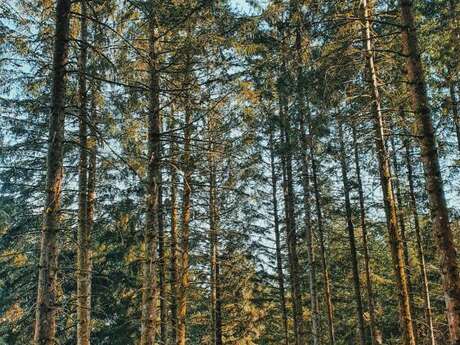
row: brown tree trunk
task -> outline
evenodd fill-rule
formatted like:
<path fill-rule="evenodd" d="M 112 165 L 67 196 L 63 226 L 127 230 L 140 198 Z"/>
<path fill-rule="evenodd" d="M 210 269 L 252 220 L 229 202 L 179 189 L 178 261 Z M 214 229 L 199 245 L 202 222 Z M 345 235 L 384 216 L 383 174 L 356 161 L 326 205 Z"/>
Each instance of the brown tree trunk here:
<path fill-rule="evenodd" d="M 376 148 L 379 164 L 379 168 L 388 230 L 390 247 L 392 255 L 395 275 L 399 291 L 400 313 L 405 345 L 415 345 L 416 343 L 413 327 L 407 283 L 403 249 L 399 231 L 396 202 L 394 196 L 389 158 L 386 146 L 384 121 L 381 109 L 377 75 L 374 62 L 371 29 L 372 9 L 367 0 L 363 0 L 363 10 L 362 21 L 364 28 L 363 33 L 365 40 L 364 47 L 363 47 L 367 64 L 368 76 L 370 78 L 369 85 L 371 89 L 373 98 L 372 110 L 374 117 L 374 124 Z"/>
<path fill-rule="evenodd" d="M 354 156 L 356 175 L 358 190 L 358 194 L 360 209 L 360 220 L 361 224 L 364 259 L 365 266 L 366 286 L 370 319 L 371 337 L 372 345 L 379 345 L 383 343 L 382 335 L 378 328 L 375 307 L 375 299 L 373 289 L 371 276 L 372 276 L 370 265 L 370 256 L 369 252 L 367 228 L 366 217 L 366 212 L 364 200 L 364 194 L 361 176 L 361 170 L 359 162 L 359 150 L 357 140 L 356 130 L 354 126 L 352 128 L 352 132 L 354 151 Z"/>
<path fill-rule="evenodd" d="M 451 344 L 460 345 L 460 284 L 459 269 L 457 259 L 457 252 L 454 244 L 453 237 L 449 222 L 449 214 L 444 193 L 444 188 L 440 168 L 435 135 L 429 106 L 423 69 L 418 46 L 418 42 L 413 14 L 412 1 L 401 0 L 402 40 L 403 51 L 406 58 L 406 67 L 413 112 L 416 114 L 417 135 L 420 139 L 421 156 L 425 174 L 426 184 L 434 231 L 438 240 L 438 245 L 441 258 L 441 270 Z"/>
<path fill-rule="evenodd" d="M 286 303 L 284 281 L 284 276 L 282 264 L 281 243 L 279 225 L 278 209 L 277 188 L 277 178 L 275 164 L 275 156 L 273 144 L 273 135 L 272 130 L 270 130 L 269 137 L 270 157 L 272 192 L 272 198 L 274 218 L 274 222 L 276 257 L 277 273 L 279 298 L 282 314 L 284 341 L 285 345 L 289 345 L 288 324 L 288 320 Z"/>
<path fill-rule="evenodd" d="M 154 345 L 157 329 L 156 320 L 158 315 L 157 304 L 158 297 L 157 266 L 157 244 L 159 232 L 159 219 L 160 215 L 159 204 L 160 172 L 160 139 L 161 125 L 160 110 L 159 87 L 159 73 L 158 58 L 156 50 L 156 44 L 157 40 L 156 33 L 156 20 L 153 11 L 153 2 L 151 2 L 149 20 L 149 35 L 148 39 L 149 45 L 149 54 L 148 58 L 149 66 L 149 83 L 148 142 L 148 162 L 147 168 L 148 174 L 147 178 L 146 223 L 144 238 L 143 288 L 142 289 L 142 295 L 141 345 Z"/>
<path fill-rule="evenodd" d="M 187 72 L 187 80 L 185 84 L 186 94 L 185 124 L 184 135 L 183 170 L 184 174 L 181 223 L 182 236 L 181 237 L 181 260 L 180 283 L 178 298 L 178 324 L 177 345 L 185 345 L 186 341 L 186 325 L 187 303 L 187 293 L 189 285 L 189 237 L 190 231 L 189 227 L 191 216 L 191 182 L 192 184 L 191 154 L 192 114 L 192 110 L 190 106 L 189 88 L 191 87 L 190 74 L 191 65 L 190 56 L 188 56 L 186 64 Z"/>
<path fill-rule="evenodd" d="M 350 186 L 348 178 L 348 172 L 346 150 L 343 135 L 343 128 L 340 118 L 338 121 L 338 128 L 340 148 L 340 157 L 342 174 L 342 178 L 344 190 L 345 204 L 348 234 L 350 249 L 355 298 L 359 333 L 360 344 L 365 345 L 366 341 L 361 292 L 356 244 L 354 230 L 352 208 L 350 200 Z"/>
<path fill-rule="evenodd" d="M 409 300 L 412 318 L 415 319 L 415 315 L 414 290 L 411 279 L 411 272 L 412 268 L 410 266 L 409 242 L 407 236 L 406 225 L 404 213 L 404 208 L 401 190 L 399 175 L 399 166 L 396 148 L 393 135 L 390 140 L 393 153 L 392 155 L 392 159 L 394 171 L 393 185 L 396 190 L 396 199 L 398 207 L 398 217 L 400 229 L 401 238 L 403 249 L 407 283 L 409 294 Z M 417 343 L 417 335 L 414 331 L 414 335 L 416 338 Z"/>
<path fill-rule="evenodd" d="M 170 209 L 170 228 L 171 226 L 170 235 L 170 290 L 171 297 L 170 297 L 171 331 L 171 344 L 175 345 L 177 342 L 177 309 L 178 287 L 179 268 L 178 257 L 178 251 L 177 214 L 177 149 L 176 138 L 171 133 L 170 144 L 170 158 L 171 162 L 170 167 L 170 198 L 171 202 Z M 169 127 L 169 131 L 173 133 L 174 127 L 174 110 L 172 110 Z"/>
<path fill-rule="evenodd" d="M 80 29 L 80 51 L 78 64 L 79 74 L 78 72 L 79 83 L 78 87 L 79 109 L 79 143 L 80 147 L 79 176 L 79 200 L 77 246 L 77 267 L 76 271 L 77 285 L 77 345 L 89 345 L 91 328 L 90 321 L 90 288 L 91 284 L 90 267 L 90 237 L 88 215 L 88 154 L 90 150 L 87 127 L 89 121 L 88 108 L 87 84 L 86 79 L 87 57 L 87 5 L 85 0 L 81 0 L 81 6 Z"/>
<path fill-rule="evenodd" d="M 413 171 L 411 159 L 412 154 L 409 139 L 407 139 L 405 143 L 405 156 L 407 175 L 409 185 L 410 203 L 413 219 L 415 232 L 416 236 L 417 252 L 421 275 L 422 275 L 422 288 L 425 307 L 425 314 L 427 323 L 429 342 L 430 345 L 436 345 L 433 324 L 433 320 L 429 289 L 429 284 L 426 267 L 425 260 L 422 237 L 419 220 L 415 190 Z"/>
<path fill-rule="evenodd" d="M 61 227 L 60 216 L 61 198 L 63 171 L 63 152 L 66 84 L 66 68 L 68 52 L 69 23 L 71 4 L 71 0 L 57 0 L 56 9 L 55 36 L 53 62 L 53 79 L 51 101 L 51 113 L 49 119 L 46 194 L 47 194 L 44 212 L 44 220 L 41 235 L 41 239 L 36 310 L 33 342 L 37 345 L 55 345 L 57 301 L 56 283 L 58 266 L 57 234 Z"/>

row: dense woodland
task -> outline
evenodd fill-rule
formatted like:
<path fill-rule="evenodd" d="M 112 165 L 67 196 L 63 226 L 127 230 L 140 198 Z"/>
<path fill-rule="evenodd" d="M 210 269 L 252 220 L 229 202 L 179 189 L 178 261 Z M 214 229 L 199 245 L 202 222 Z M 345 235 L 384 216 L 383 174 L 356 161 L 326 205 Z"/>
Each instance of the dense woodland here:
<path fill-rule="evenodd" d="M 132 345 L 381 345 L 460 345 L 460 271 L 456 248 L 460 245 L 460 1 L 454 0 L 102 0 L 0 0 L 0 344 L 15 345 Z"/>

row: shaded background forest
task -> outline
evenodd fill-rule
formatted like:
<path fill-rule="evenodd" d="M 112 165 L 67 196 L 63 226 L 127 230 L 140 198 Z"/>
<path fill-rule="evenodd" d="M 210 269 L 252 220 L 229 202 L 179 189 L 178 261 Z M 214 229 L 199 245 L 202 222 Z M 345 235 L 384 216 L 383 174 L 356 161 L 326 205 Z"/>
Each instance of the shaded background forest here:
<path fill-rule="evenodd" d="M 294 0 L 288 1 L 184 1 L 91 0 L 73 2 L 69 13 L 68 60 L 65 64 L 67 87 L 63 96 L 65 119 L 62 145 L 64 174 L 57 228 L 56 339 L 47 344 L 84 344 L 84 311 L 90 308 L 90 337 L 92 344 L 224 344 L 228 345 L 273 344 L 448 344 L 449 332 L 440 268 L 445 260 L 437 245 L 419 145 L 423 138 L 411 98 L 413 83 L 407 73 L 407 52 L 403 48 L 400 2 L 391 0 L 359 1 Z M 54 106 L 53 44 L 55 35 L 56 2 L 49 0 L 0 1 L 0 344 L 31 344 L 36 315 L 41 233 L 46 196 L 50 109 Z M 416 28 L 454 242 L 459 241 L 459 173 L 460 133 L 459 104 L 460 4 L 453 0 L 412 1 Z M 147 304 L 156 312 L 152 319 L 153 336 L 143 334 Z M 394 201 L 381 196 L 384 182 L 388 181 Z M 402 266 L 403 286 L 395 272 L 395 254 Z M 396 227 L 397 241 L 389 233 L 392 224 Z M 406 286 L 408 309 L 401 301 Z M 408 318 L 414 329 L 408 332 Z"/>

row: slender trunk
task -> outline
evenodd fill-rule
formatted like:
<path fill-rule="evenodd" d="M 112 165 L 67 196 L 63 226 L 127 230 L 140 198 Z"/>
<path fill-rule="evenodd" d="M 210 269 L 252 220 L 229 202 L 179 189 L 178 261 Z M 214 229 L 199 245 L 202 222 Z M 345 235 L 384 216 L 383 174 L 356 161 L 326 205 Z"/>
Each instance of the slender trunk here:
<path fill-rule="evenodd" d="M 370 319 L 371 337 L 372 345 L 379 345 L 383 343 L 382 335 L 378 328 L 375 307 L 375 299 L 373 289 L 371 276 L 372 276 L 370 265 L 370 256 L 369 251 L 366 218 L 366 213 L 363 188 L 361 177 L 361 172 L 359 154 L 356 131 L 355 127 L 353 125 L 352 130 L 356 176 L 358 187 L 358 194 L 360 209 L 360 220 L 361 224 L 364 258 L 365 266 L 366 286 Z"/>
<path fill-rule="evenodd" d="M 414 227 L 416 236 L 417 252 L 421 275 L 422 275 L 422 286 L 426 320 L 427 320 L 428 334 L 430 341 L 430 345 L 436 345 L 435 339 L 432 313 L 429 289 L 429 283 L 427 274 L 423 244 L 417 208 L 413 171 L 411 159 L 412 154 L 409 139 L 407 139 L 405 143 L 405 156 L 407 175 L 409 185 L 410 203 L 414 223 Z"/>
<path fill-rule="evenodd" d="M 53 63 L 53 79 L 51 101 L 51 113 L 49 119 L 48 147 L 47 166 L 46 199 L 43 225 L 41 233 L 41 238 L 37 296 L 36 303 L 36 311 L 33 342 L 37 345 L 56 345 L 55 335 L 56 331 L 57 293 L 56 289 L 57 283 L 58 259 L 57 234 L 61 226 L 60 215 L 63 168 L 63 153 L 66 81 L 66 69 L 68 50 L 69 21 L 71 4 L 71 0 L 57 0 L 56 9 L 56 15 Z"/>
<path fill-rule="evenodd" d="M 300 129 L 302 144 L 301 156 L 302 170 L 303 202 L 305 217 L 304 217 L 306 232 L 307 257 L 309 268 L 308 272 L 309 278 L 310 302 L 311 314 L 312 312 L 311 321 L 311 329 L 313 345 L 319 345 L 319 316 L 317 302 L 318 296 L 317 296 L 316 273 L 316 265 L 313 246 L 313 232 L 311 218 L 310 195 L 311 194 L 310 187 L 310 181 L 308 161 L 308 146 L 305 125 L 305 121 L 304 114 L 301 114 L 300 119 Z"/>
<path fill-rule="evenodd" d="M 167 329 L 168 321 L 167 319 L 168 315 L 167 310 L 168 306 L 166 292 L 166 285 L 167 267 L 166 262 L 165 241 L 164 220 L 163 189 L 162 185 L 163 181 L 161 172 L 160 171 L 159 182 L 159 240 L 158 251 L 159 261 L 158 259 L 159 267 L 159 283 L 160 305 L 160 344 L 165 345 L 167 342 Z"/>
<path fill-rule="evenodd" d="M 418 47 L 418 42 L 413 14 L 412 1 L 401 0 L 402 40 L 403 51 L 406 58 L 406 66 L 413 111 L 416 117 L 417 133 L 421 150 L 421 159 L 423 164 L 434 232 L 436 233 L 441 259 L 441 271 L 451 343 L 455 345 L 460 345 L 460 281 L 457 254 L 449 221 L 449 214 L 445 197 L 442 177 L 440 169 L 436 140 L 429 106 L 423 69 Z"/>
<path fill-rule="evenodd" d="M 404 261 L 406 270 L 406 275 L 407 283 L 409 294 L 409 301 L 411 312 L 412 317 L 415 318 L 414 289 L 411 280 L 411 276 L 410 257 L 409 250 L 408 239 L 406 235 L 406 226 L 404 214 L 404 208 L 399 177 L 399 166 L 396 148 L 393 135 L 390 140 L 391 146 L 393 152 L 392 157 L 394 172 L 394 187 L 396 190 L 396 199 L 398 207 L 398 218 L 399 222 L 402 245 L 403 245 Z M 417 339 L 415 332 L 414 335 Z"/>
<path fill-rule="evenodd" d="M 90 332 L 91 330 L 90 319 L 90 237 L 88 219 L 88 159 L 89 147 L 87 126 L 89 121 L 88 110 L 87 84 L 86 79 L 87 55 L 87 5 L 85 0 L 81 0 L 80 37 L 80 50 L 78 66 L 79 70 L 78 76 L 79 120 L 79 140 L 80 150 L 79 173 L 79 200 L 77 246 L 77 267 L 76 271 L 77 285 L 77 345 L 90 345 Z"/>
<path fill-rule="evenodd" d="M 288 321 L 285 294 L 284 279 L 284 275 L 282 266 L 281 243 L 279 225 L 278 210 L 277 187 L 277 180 L 275 164 L 275 157 L 273 143 L 273 135 L 271 129 L 269 135 L 270 157 L 271 171 L 272 193 L 272 198 L 274 218 L 275 243 L 276 249 L 276 256 L 277 274 L 278 284 L 279 298 L 282 314 L 283 329 L 284 339 L 284 344 L 289 345 L 288 326 Z"/>
<path fill-rule="evenodd" d="M 220 263 L 218 259 L 217 258 L 216 267 L 216 316 L 215 320 L 216 324 L 215 329 L 216 327 L 216 333 L 215 337 L 216 341 L 215 345 L 223 345 L 223 335 L 222 312 L 222 300 L 221 296 L 220 275 Z"/>
<path fill-rule="evenodd" d="M 178 324 L 177 345 L 185 345 L 186 341 L 186 325 L 187 303 L 187 293 L 189 285 L 189 235 L 190 231 L 189 227 L 191 215 L 191 185 L 192 181 L 191 158 L 191 150 L 192 116 L 192 112 L 190 105 L 189 88 L 191 87 L 190 76 L 191 65 L 190 56 L 187 56 L 187 67 L 189 70 L 185 87 L 187 95 L 186 98 L 184 140 L 183 165 L 184 178 L 183 183 L 183 194 L 182 205 L 181 226 L 182 230 L 181 243 L 181 261 L 180 284 L 178 299 Z"/>
<path fill-rule="evenodd" d="M 146 224 L 144 238 L 143 288 L 142 289 L 142 295 L 141 345 L 154 345 L 157 329 L 156 320 L 158 315 L 157 304 L 158 295 L 157 268 L 157 243 L 159 231 L 159 219 L 160 215 L 159 204 L 160 172 L 160 139 L 161 125 L 159 91 L 159 73 L 158 58 L 156 50 L 156 19 L 152 12 L 153 6 L 149 17 L 149 55 L 148 59 L 149 63 L 149 101 L 148 124 L 148 162 L 147 168 L 148 172 L 146 190 L 147 188 L 146 209 Z"/>
<path fill-rule="evenodd" d="M 212 336 L 214 345 L 222 345 L 223 341 L 222 336 L 220 308 L 218 306 L 218 299 L 220 296 L 219 290 L 218 261 L 218 217 L 217 192 L 216 169 L 214 155 L 213 138 L 212 133 L 210 137 L 209 158 L 208 156 L 210 167 L 210 185 L 209 196 L 210 208 L 209 212 L 210 216 L 210 248 L 211 288 L 211 310 Z M 210 125 L 210 133 L 213 129 L 213 125 Z"/>
<path fill-rule="evenodd" d="M 338 122 L 338 127 L 340 147 L 340 155 L 343 185 L 344 189 L 345 205 L 347 222 L 352 268 L 356 306 L 360 343 L 362 345 L 366 344 L 365 330 L 363 314 L 363 307 L 362 303 L 360 283 L 358 262 L 354 230 L 352 210 L 350 199 L 350 186 L 348 178 L 348 172 L 346 152 L 343 136 L 343 127 L 340 119 Z"/>
<path fill-rule="evenodd" d="M 283 39 L 283 56 L 282 69 L 284 77 L 279 79 L 279 97 L 280 107 L 281 133 L 284 152 L 282 161 L 284 174 L 283 193 L 284 193 L 286 224 L 286 231 L 287 239 L 289 271 L 292 294 L 292 299 L 294 319 L 294 327 L 295 341 L 296 345 L 304 344 L 304 333 L 302 303 L 302 297 L 300 288 L 299 267 L 297 249 L 297 241 L 295 215 L 295 198 L 293 184 L 292 151 L 293 147 L 290 134 L 291 128 L 291 123 L 286 95 L 285 93 L 287 89 L 286 81 L 287 70 L 286 63 L 287 59 L 286 46 Z"/>
<path fill-rule="evenodd" d="M 312 316 L 311 321 L 313 344 L 315 345 L 319 344 L 319 340 L 318 325 L 319 321 L 316 303 L 317 298 L 316 283 L 316 271 L 313 251 L 311 221 L 310 200 L 310 192 L 307 157 L 308 147 L 305 135 L 305 120 L 307 111 L 305 101 L 305 91 L 303 77 L 302 44 L 303 30 L 303 21 L 299 2 L 295 0 L 291 2 L 293 9 L 294 20 L 296 23 L 295 34 L 296 32 L 296 39 L 295 43 L 296 55 L 295 63 L 296 67 L 296 103 L 300 125 L 301 141 L 301 148 L 303 152 L 301 153 L 302 169 L 303 199 L 305 215 L 306 236 L 309 266 L 309 274 L 310 300 Z"/>
<path fill-rule="evenodd" d="M 312 169 L 312 176 L 317 218 L 318 233 L 320 249 L 320 255 L 322 267 L 324 284 L 325 288 L 324 295 L 327 308 L 329 341 L 331 345 L 335 344 L 334 315 L 330 277 L 327 263 L 325 243 L 324 234 L 323 219 L 321 203 L 321 199 L 318 180 L 317 167 L 317 163 L 314 154 L 314 148 L 310 146 L 310 158 Z"/>
<path fill-rule="evenodd" d="M 177 225 L 177 165 L 176 159 L 177 153 L 177 147 L 176 140 L 172 135 L 170 141 L 170 158 L 171 162 L 170 169 L 170 192 L 171 208 L 170 221 L 171 225 L 170 244 L 170 294 L 171 294 L 170 301 L 171 327 L 171 344 L 177 344 L 177 309 L 178 287 L 179 267 L 177 253 L 178 240 Z M 172 111 L 169 129 L 169 131 L 172 131 L 174 127 L 174 114 Z"/>
<path fill-rule="evenodd" d="M 89 153 L 88 172 L 87 217 L 88 245 L 88 290 L 88 302 L 87 302 L 89 325 L 89 331 L 91 331 L 91 310 L 92 288 L 91 280 L 92 276 L 92 260 L 91 239 L 91 235 L 93 231 L 94 223 L 94 217 L 96 201 L 96 185 L 97 151 L 97 109 L 96 102 L 97 86 L 95 91 L 93 91 L 91 103 L 91 118 L 90 120 L 91 126 L 89 138 Z"/>
<path fill-rule="evenodd" d="M 405 345 L 416 345 L 410 308 L 409 293 L 407 283 L 403 249 L 399 231 L 397 212 L 397 208 L 394 196 L 390 164 L 386 146 L 384 130 L 385 130 L 383 117 L 381 109 L 378 81 L 374 62 L 371 31 L 372 9 L 367 0 L 363 0 L 363 14 L 362 18 L 364 29 L 363 33 L 365 40 L 364 51 L 367 64 L 368 75 L 370 79 L 369 84 L 371 88 L 373 99 L 372 109 L 374 116 L 374 124 L 376 148 L 379 164 L 380 176 L 389 236 L 390 247 L 392 255 L 395 275 L 399 292 L 399 299 L 400 313 Z"/>
<path fill-rule="evenodd" d="M 302 299 L 300 291 L 300 287 L 297 250 L 297 243 L 294 203 L 294 192 L 293 187 L 291 141 L 289 132 L 290 130 L 290 122 L 288 118 L 287 110 L 284 101 L 280 101 L 283 103 L 281 107 L 282 128 L 281 133 L 284 150 L 282 158 L 283 174 L 283 190 L 285 210 L 286 235 L 286 239 L 288 250 L 288 262 L 292 299 L 294 322 L 294 332 L 296 345 L 303 345 L 303 326 Z"/>

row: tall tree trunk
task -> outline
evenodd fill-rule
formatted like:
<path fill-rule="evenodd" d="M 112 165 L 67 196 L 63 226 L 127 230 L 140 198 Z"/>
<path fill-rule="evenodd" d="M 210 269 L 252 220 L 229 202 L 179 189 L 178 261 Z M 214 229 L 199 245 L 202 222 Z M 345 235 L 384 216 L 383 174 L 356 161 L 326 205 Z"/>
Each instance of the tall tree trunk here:
<path fill-rule="evenodd" d="M 430 345 L 436 345 L 433 324 L 433 320 L 429 289 L 429 283 L 427 274 L 423 244 L 417 208 L 417 204 L 414 181 L 413 170 L 411 159 L 412 153 L 409 139 L 406 139 L 405 145 L 405 156 L 407 175 L 409 185 L 410 203 L 413 219 L 415 232 L 416 236 L 417 252 L 421 275 L 422 275 L 422 287 L 425 310 L 425 314 L 427 322 L 428 334 L 430 342 Z"/>
<path fill-rule="evenodd" d="M 79 143 L 80 147 L 79 176 L 79 199 L 77 249 L 77 268 L 76 272 L 77 284 L 77 345 L 89 345 L 91 328 L 90 321 L 90 278 L 90 237 L 88 217 L 88 154 L 90 149 L 88 137 L 88 124 L 89 120 L 88 111 L 88 101 L 86 75 L 87 61 L 87 5 L 85 0 L 81 0 L 80 34 L 80 51 L 78 65 L 78 79 L 79 83 L 78 87 L 79 109 Z"/>
<path fill-rule="evenodd" d="M 210 251 L 211 285 L 211 316 L 213 345 L 222 345 L 223 343 L 222 334 L 221 311 L 218 305 L 221 302 L 217 300 L 220 298 L 219 287 L 219 283 L 218 267 L 219 263 L 218 238 L 219 214 L 217 200 L 217 184 L 216 173 L 215 150 L 213 142 L 214 138 L 213 132 L 214 128 L 214 124 L 212 122 L 209 126 L 210 137 L 209 152 L 208 156 L 210 173 L 209 177 L 210 181 L 209 197 L 210 233 L 209 231 Z M 208 121 L 213 122 L 213 118 Z"/>
<path fill-rule="evenodd" d="M 417 133 L 421 150 L 421 156 L 425 174 L 426 184 L 434 231 L 438 240 L 438 245 L 441 256 L 441 270 L 451 343 L 456 345 L 460 345 L 460 281 L 457 254 L 449 221 L 449 214 L 444 193 L 444 188 L 440 168 L 436 142 L 427 95 L 424 73 L 418 47 L 418 42 L 413 14 L 413 1 L 401 0 L 402 40 L 403 51 L 406 58 L 406 66 L 412 105 L 412 109 L 416 116 Z"/>
<path fill-rule="evenodd" d="M 302 28 L 304 27 L 303 18 L 299 2 L 295 0 L 291 2 L 293 14 L 293 20 L 296 24 L 295 29 L 296 39 L 295 43 L 296 55 L 295 61 L 296 71 L 296 103 L 300 125 L 301 143 L 301 152 L 302 171 L 303 199 L 305 215 L 306 236 L 309 267 L 310 302 L 312 315 L 312 320 L 311 324 L 312 328 L 313 345 L 319 344 L 319 338 L 318 329 L 319 319 L 317 311 L 316 270 L 314 259 L 311 223 L 310 198 L 310 179 L 308 171 L 308 164 L 307 160 L 308 144 L 306 141 L 306 133 L 305 122 L 307 109 L 306 108 L 305 91 L 303 77 L 303 63 L 302 58 L 303 54 L 302 49 L 302 38 L 304 34 Z"/>
<path fill-rule="evenodd" d="M 158 314 L 157 306 L 158 294 L 157 269 L 157 244 L 159 232 L 159 222 L 160 212 L 159 208 L 160 168 L 160 137 L 161 127 L 159 90 L 159 74 L 158 57 L 156 49 L 157 38 L 156 35 L 156 19 L 153 10 L 153 1 L 150 6 L 148 42 L 149 44 L 149 54 L 148 58 L 149 66 L 149 82 L 148 143 L 148 162 L 147 168 L 148 174 L 147 178 L 146 223 L 144 239 L 143 287 L 142 292 L 141 345 L 154 345 L 157 328 L 156 321 Z"/>
<path fill-rule="evenodd" d="M 327 308 L 328 326 L 329 341 L 331 345 L 335 345 L 334 313 L 332 298 L 331 285 L 329 271 L 327 263 L 325 243 L 324 234 L 323 217 L 321 203 L 321 199 L 318 180 L 317 162 L 316 162 L 313 143 L 311 141 L 310 146 L 310 158 L 312 173 L 313 188 L 314 192 L 316 209 L 320 255 L 324 284 L 324 296 Z M 312 129 L 311 120 L 309 117 L 310 135 L 312 135 Z"/>
<path fill-rule="evenodd" d="M 355 298 L 359 333 L 360 343 L 362 345 L 366 344 L 365 328 L 364 324 L 363 311 L 360 283 L 358 262 L 354 230 L 352 209 L 350 199 L 350 184 L 348 178 L 348 172 L 346 150 L 343 135 L 343 127 L 340 119 L 338 119 L 338 128 L 340 148 L 340 157 L 342 174 L 342 178 L 344 190 L 345 204 L 347 223 L 348 234 L 350 249 Z"/>
<path fill-rule="evenodd" d="M 296 345 L 303 345 L 303 324 L 302 301 L 300 290 L 300 285 L 297 250 L 297 243 L 294 203 L 294 191 L 293 187 L 291 141 L 289 132 L 290 130 L 290 121 L 289 121 L 286 107 L 282 106 L 281 109 L 282 126 L 281 133 L 283 145 L 283 154 L 282 158 L 283 174 L 283 190 L 285 210 L 286 235 L 286 239 L 288 250 L 288 262 L 292 299 L 294 322 L 294 332 Z"/>
<path fill-rule="evenodd" d="M 282 264 L 281 243 L 279 225 L 278 209 L 277 188 L 277 179 L 275 163 L 275 156 L 273 142 L 273 134 L 270 128 L 269 138 L 270 156 L 272 191 L 273 214 L 274 220 L 275 241 L 277 274 L 278 284 L 279 298 L 282 314 L 284 341 L 284 345 L 289 345 L 288 324 L 287 309 L 286 304 L 284 280 L 284 276 Z"/>
<path fill-rule="evenodd" d="M 359 151 L 356 130 L 354 126 L 352 128 L 352 132 L 354 151 L 354 156 L 356 175 L 358 190 L 358 194 L 360 209 L 360 217 L 362 236 L 365 268 L 366 286 L 370 319 L 371 337 L 372 345 L 379 345 L 383 343 L 382 335 L 378 328 L 375 307 L 375 300 L 371 276 L 372 276 L 370 265 L 370 256 L 369 252 L 367 228 L 366 217 L 366 212 L 364 200 L 364 194 L 361 176 L 361 170 L 359 162 Z"/>
<path fill-rule="evenodd" d="M 415 319 L 415 315 L 414 290 L 411 279 L 411 271 L 410 262 L 409 245 L 407 236 L 406 225 L 404 213 L 404 208 L 402 195 L 401 190 L 399 172 L 399 166 L 396 148 L 393 135 L 390 140 L 393 153 L 392 156 L 392 160 L 394 171 L 394 187 L 396 190 L 396 199 L 398 207 L 398 217 L 400 229 L 401 238 L 403 249 L 407 283 L 409 294 L 409 301 L 411 312 L 413 319 Z M 414 331 L 414 335 L 416 338 L 417 343 L 417 335 Z"/>
<path fill-rule="evenodd" d="M 171 133 L 170 144 L 170 158 L 171 162 L 170 167 L 170 198 L 171 202 L 170 209 L 170 228 L 171 226 L 170 235 L 170 292 L 171 295 L 170 300 L 171 328 L 171 344 L 175 345 L 177 342 L 177 308 L 179 267 L 178 258 L 178 249 L 177 214 L 177 162 L 176 158 L 177 154 L 177 147 L 176 138 Z M 172 110 L 169 127 L 169 131 L 173 133 L 174 127 L 174 111 L 172 107 Z"/>
<path fill-rule="evenodd" d="M 191 136 L 193 123 L 192 122 L 192 110 L 190 107 L 191 100 L 189 96 L 191 85 L 191 57 L 188 55 L 186 64 L 187 72 L 187 79 L 185 87 L 186 93 L 185 126 L 184 133 L 183 170 L 184 174 L 181 223 L 182 236 L 181 237 L 181 261 L 180 284 L 178 299 L 178 324 L 177 345 L 185 345 L 186 341 L 186 325 L 187 303 L 187 293 L 189 285 L 189 235 L 190 231 L 189 227 L 191 216 L 191 185 L 192 181 L 191 156 Z"/>
<path fill-rule="evenodd" d="M 56 4 L 54 53 L 53 58 L 53 77 L 51 101 L 51 113 L 49 119 L 46 194 L 47 194 L 44 212 L 44 220 L 41 235 L 40 255 L 34 333 L 34 345 L 55 345 L 57 301 L 56 283 L 58 266 L 57 234 L 61 226 L 60 215 L 63 171 L 63 151 L 66 83 L 66 68 L 68 52 L 69 21 L 71 4 L 71 0 L 57 0 Z"/>
<path fill-rule="evenodd" d="M 386 144 L 384 130 L 385 130 L 383 117 L 381 109 L 378 81 L 374 62 L 371 30 L 372 8 L 367 0 L 364 0 L 362 5 L 363 11 L 362 19 L 364 28 L 363 33 L 365 40 L 364 51 L 367 64 L 368 74 L 370 79 L 369 83 L 372 93 L 373 100 L 372 109 L 374 117 L 374 124 L 376 148 L 379 164 L 379 169 L 389 236 L 390 247 L 392 254 L 395 275 L 399 291 L 400 313 L 405 345 L 412 345 L 416 344 L 412 321 L 409 297 L 404 260 L 403 248 L 400 236 L 397 213 L 397 208 L 393 190 L 390 164 Z"/>
<path fill-rule="evenodd" d="M 310 196 L 311 196 L 310 185 L 310 179 L 308 161 L 308 146 L 304 114 L 301 114 L 300 119 L 300 129 L 302 144 L 301 156 L 302 170 L 303 201 L 305 215 L 304 219 L 306 231 L 307 259 L 309 268 L 308 273 L 309 277 L 310 305 L 312 315 L 311 318 L 311 329 L 313 345 L 319 345 L 320 342 L 319 337 L 319 316 L 317 302 L 318 298 L 317 294 L 316 273 L 316 263 L 314 254 L 313 239 L 313 233 L 311 217 Z"/>
<path fill-rule="evenodd" d="M 287 69 L 286 64 L 287 58 L 286 45 L 283 38 L 283 42 L 282 46 L 283 54 L 283 59 L 281 68 L 283 75 L 279 80 L 279 96 L 280 108 L 281 134 L 283 145 L 283 157 L 282 162 L 284 174 L 283 189 L 285 205 L 286 227 L 286 232 L 288 252 L 289 273 L 292 293 L 292 299 L 294 319 L 294 327 L 295 341 L 296 345 L 304 344 L 303 310 L 302 312 L 302 297 L 300 288 L 299 267 L 297 249 L 297 242 L 295 212 L 295 199 L 293 183 L 292 153 L 293 147 L 291 140 L 291 120 L 289 115 L 288 102 L 287 97 L 285 93 L 287 89 Z"/>

